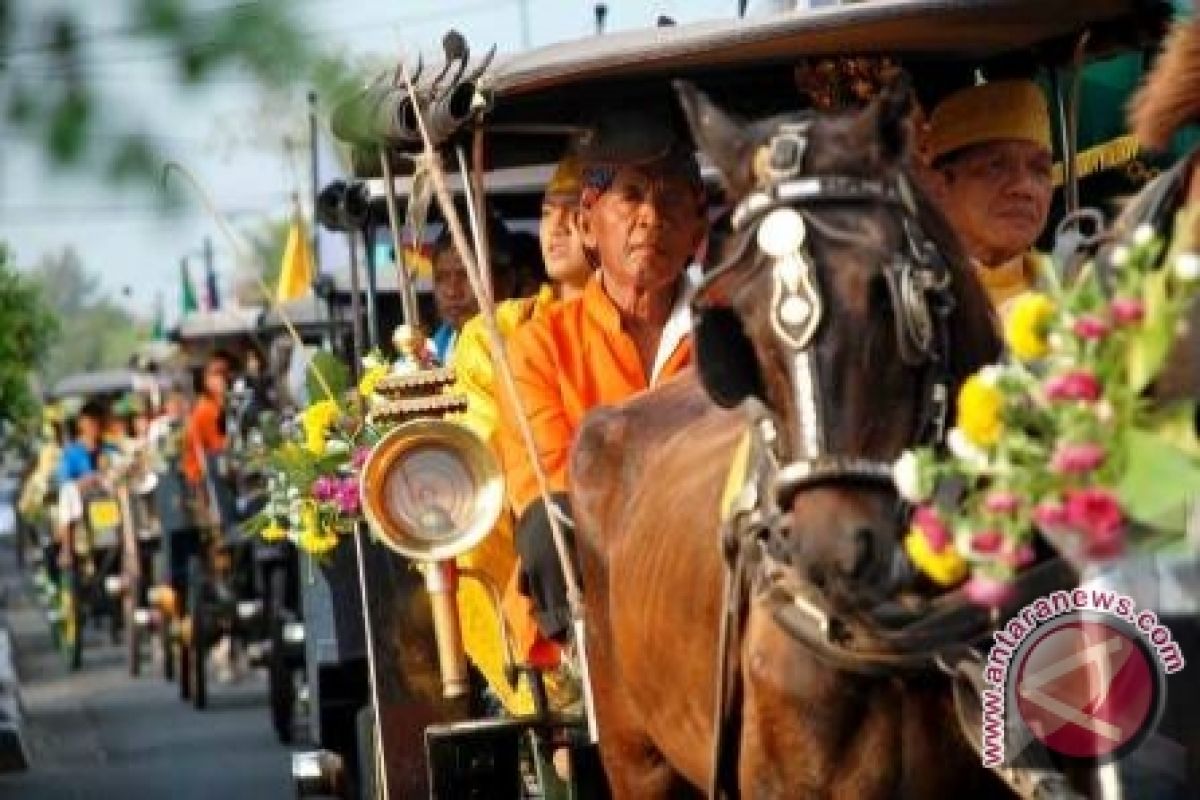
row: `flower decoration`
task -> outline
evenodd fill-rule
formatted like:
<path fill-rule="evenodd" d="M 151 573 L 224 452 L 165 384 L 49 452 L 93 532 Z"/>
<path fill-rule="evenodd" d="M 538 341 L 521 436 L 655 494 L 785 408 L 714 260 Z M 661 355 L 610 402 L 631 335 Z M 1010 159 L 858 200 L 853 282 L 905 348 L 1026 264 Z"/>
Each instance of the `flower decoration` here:
<path fill-rule="evenodd" d="M 1005 326 L 1005 339 L 1013 354 L 1018 358 L 1025 361 L 1034 361 L 1043 357 L 1049 348 L 1047 336 L 1051 323 L 1055 317 L 1056 307 L 1053 301 L 1043 293 L 1030 293 L 1017 299 L 1011 311 Z"/>
<path fill-rule="evenodd" d="M 310 393 L 320 398 L 298 413 L 289 431 L 265 456 L 269 475 L 267 503 L 254 522 L 264 541 L 288 541 L 318 560 L 329 557 L 344 537 L 364 520 L 359 489 L 359 477 L 374 444 L 388 429 L 385 423 L 367 423 L 363 399 L 369 400 L 378 382 L 390 371 L 388 364 L 373 356 L 364 360 L 364 377 L 354 386 L 345 367 L 326 358 L 315 359 L 324 380 L 310 382 Z"/>
<path fill-rule="evenodd" d="M 1104 256 L 1109 280 L 1102 286 L 1097 265 L 1089 264 L 1069 282 L 1060 282 L 1053 271 L 1046 272 L 1042 291 L 1028 293 L 1013 303 L 1003 330 L 1009 351 L 1003 363 L 988 366 L 964 381 L 957 399 L 956 418 L 944 450 L 924 449 L 904 454 L 895 466 L 894 478 L 899 494 L 918 507 L 903 545 L 917 568 L 942 586 L 960 586 L 966 598 L 994 608 L 1013 598 L 1012 579 L 1036 560 L 1038 537 L 1078 566 L 1117 557 L 1130 550 L 1185 542 L 1186 505 L 1200 490 L 1200 440 L 1194 431 L 1195 403 L 1156 406 L 1144 394 L 1166 367 L 1178 330 L 1200 287 L 1200 258 L 1186 241 L 1175 241 L 1170 247 L 1145 226 Z M 929 505 L 943 480 L 963 488 L 952 507 Z M 1197 226 L 1177 222 L 1174 230 L 1190 232 Z M 1200 209 L 1184 209 L 1192 220 L 1200 219 Z"/>

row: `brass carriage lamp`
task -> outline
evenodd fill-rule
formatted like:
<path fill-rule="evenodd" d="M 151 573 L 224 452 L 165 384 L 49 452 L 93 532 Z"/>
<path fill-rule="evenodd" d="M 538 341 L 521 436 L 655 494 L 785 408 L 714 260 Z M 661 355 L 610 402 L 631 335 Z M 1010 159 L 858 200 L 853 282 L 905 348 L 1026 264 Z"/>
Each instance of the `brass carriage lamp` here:
<path fill-rule="evenodd" d="M 384 378 L 375 391 L 386 399 L 372 411 L 372 421 L 396 424 L 371 451 L 359 478 L 365 516 L 384 545 L 415 562 L 423 574 L 430 597 L 444 697 L 461 697 L 468 692 L 468 673 L 456 598 L 459 573 L 455 559 L 478 545 L 491 532 L 503 509 L 504 487 L 498 463 L 487 445 L 468 429 L 443 417 L 466 410 L 466 398 L 444 392 L 454 379 L 452 369 L 430 368 Z"/>

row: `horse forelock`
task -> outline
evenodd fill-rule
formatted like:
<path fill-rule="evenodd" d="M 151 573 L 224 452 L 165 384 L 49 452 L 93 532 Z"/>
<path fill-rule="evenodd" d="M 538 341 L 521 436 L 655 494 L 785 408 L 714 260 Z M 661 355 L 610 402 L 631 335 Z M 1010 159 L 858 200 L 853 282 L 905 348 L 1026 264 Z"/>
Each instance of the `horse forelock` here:
<path fill-rule="evenodd" d="M 1165 42 L 1163 50 L 1148 78 L 1131 103 L 1130 121 L 1133 132 L 1142 144 L 1160 150 L 1165 150 L 1175 132 L 1186 124 L 1200 120 L 1200 93 L 1195 90 L 1200 81 L 1200 16 L 1195 16 L 1190 20 L 1177 22 Z"/>

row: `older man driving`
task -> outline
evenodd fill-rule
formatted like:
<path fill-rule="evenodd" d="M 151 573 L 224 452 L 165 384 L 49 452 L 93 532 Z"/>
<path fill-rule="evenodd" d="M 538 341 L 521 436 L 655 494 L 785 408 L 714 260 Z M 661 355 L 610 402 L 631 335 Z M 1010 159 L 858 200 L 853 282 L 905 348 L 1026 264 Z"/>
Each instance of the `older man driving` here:
<path fill-rule="evenodd" d="M 580 229 L 585 247 L 597 257 L 600 269 L 590 278 L 581 296 L 559 304 L 517 331 L 508 349 L 515 378 L 536 444 L 540 464 L 554 493 L 567 491 L 569 453 L 583 416 L 598 405 L 616 404 L 671 377 L 690 362 L 688 267 L 706 232 L 704 192 L 694 155 L 662 121 L 667 115 L 647 116 L 625 112 L 609 113 L 578 145 L 581 166 Z M 505 404 L 499 442 L 512 506 L 517 515 L 518 583 L 535 604 L 538 627 L 551 640 L 563 642 L 570 622 L 563 579 L 535 475 L 511 404 Z"/>
<path fill-rule="evenodd" d="M 1009 80 L 974 86 L 950 95 L 937 106 L 930 117 L 926 154 L 933 166 L 928 175 L 931 190 L 962 241 L 996 310 L 1003 317 L 1011 300 L 1034 285 L 1038 271 L 1031 250 L 1045 228 L 1053 192 L 1050 126 L 1046 101 L 1040 88 L 1031 81 Z"/>

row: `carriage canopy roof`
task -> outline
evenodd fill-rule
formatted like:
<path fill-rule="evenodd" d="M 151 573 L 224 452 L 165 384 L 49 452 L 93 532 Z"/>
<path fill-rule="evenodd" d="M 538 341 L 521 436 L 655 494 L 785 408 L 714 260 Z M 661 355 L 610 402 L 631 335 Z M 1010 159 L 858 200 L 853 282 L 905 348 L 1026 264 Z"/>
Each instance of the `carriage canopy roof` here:
<path fill-rule="evenodd" d="M 586 123 L 598 107 L 635 103 L 663 105 L 664 113 L 677 114 L 668 81 L 679 77 L 694 81 L 726 107 L 749 118 L 795 109 L 798 97 L 793 68 L 804 58 L 827 56 L 892 56 L 911 69 L 924 100 L 973 79 L 975 67 L 986 66 L 996 73 L 1034 73 L 1040 65 L 1069 63 L 1080 35 L 1087 31 L 1086 55 L 1091 58 L 1155 44 L 1173 13 L 1168 0 L 875 0 L 865 2 L 737 20 L 714 21 L 631 31 L 562 43 L 511 56 L 491 69 L 480 84 L 490 103 L 483 122 L 494 134 L 490 152 L 493 166 L 507 166 L 544 160 L 564 145 L 546 126 L 569 129 Z"/>
<path fill-rule="evenodd" d="M 842 54 L 920 56 L 962 60 L 981 60 L 1055 43 L 1092 28 L 1096 47 L 1110 47 L 1115 38 L 1134 38 L 1148 27 L 1160 27 L 1172 10 L 1167 0 L 876 0 L 731 21 L 714 21 L 631 31 L 558 44 L 511 56 L 489 74 L 488 85 L 498 99 L 633 75 L 648 77 L 656 74 L 678 76 L 772 62 L 785 63 L 798 57 Z"/>

